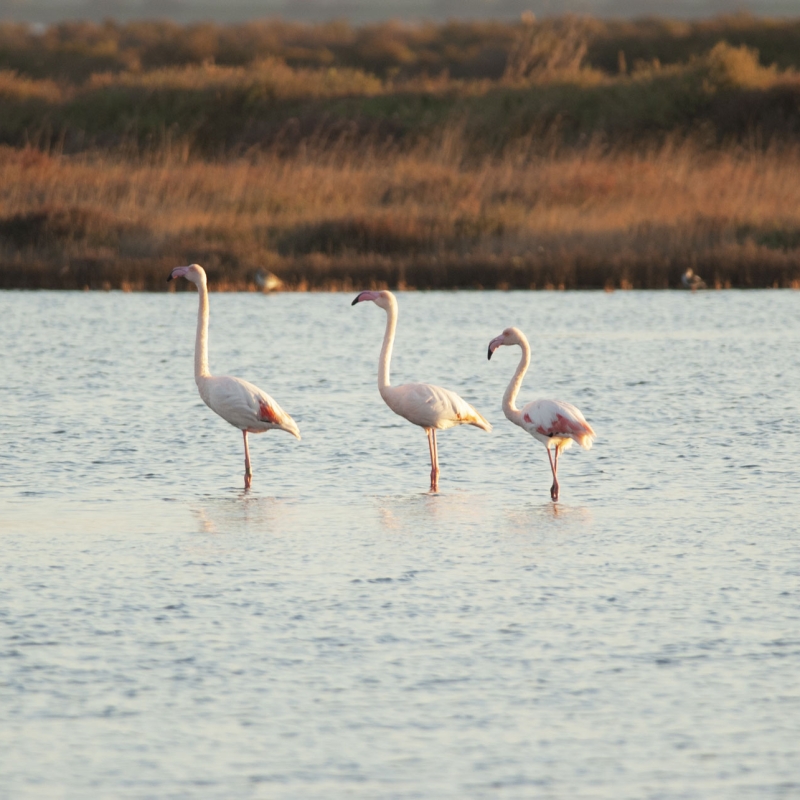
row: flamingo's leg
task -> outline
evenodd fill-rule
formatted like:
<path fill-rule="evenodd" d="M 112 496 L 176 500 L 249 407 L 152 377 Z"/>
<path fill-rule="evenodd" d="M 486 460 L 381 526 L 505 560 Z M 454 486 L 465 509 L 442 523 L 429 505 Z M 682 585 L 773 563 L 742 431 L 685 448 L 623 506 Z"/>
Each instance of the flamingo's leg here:
<path fill-rule="evenodd" d="M 247 434 L 247 430 L 242 430 L 243 436 L 245 456 L 245 489 L 249 489 L 251 486 L 252 473 L 249 452 L 249 448 Z"/>
<path fill-rule="evenodd" d="M 431 484 L 433 481 L 433 470 L 434 460 L 432 439 L 431 432 L 431 428 L 425 428 L 427 438 L 429 447 L 429 454 L 431 462 Z"/>
<path fill-rule="evenodd" d="M 547 451 L 553 477 L 553 483 L 550 490 L 551 498 L 554 502 L 558 500 L 559 490 L 559 486 L 557 478 L 558 447 L 556 447 L 555 465 L 551 453 L 551 449 L 547 446 Z"/>
<path fill-rule="evenodd" d="M 438 492 L 438 481 L 440 473 L 438 459 L 438 447 L 436 437 L 436 431 L 435 427 L 432 431 L 433 453 L 434 460 L 433 465 L 433 470 L 434 474 L 432 486 L 433 490 Z"/>
<path fill-rule="evenodd" d="M 436 491 L 437 478 L 436 471 L 435 436 L 432 428 L 426 428 L 426 434 L 428 439 L 430 459 L 431 459 L 430 487 L 430 491 Z"/>
<path fill-rule="evenodd" d="M 556 497 L 553 499 L 558 500 L 559 492 L 559 485 L 557 476 L 558 470 L 558 461 L 560 453 L 560 448 L 558 444 L 555 449 L 554 460 L 555 486 L 555 491 Z"/>

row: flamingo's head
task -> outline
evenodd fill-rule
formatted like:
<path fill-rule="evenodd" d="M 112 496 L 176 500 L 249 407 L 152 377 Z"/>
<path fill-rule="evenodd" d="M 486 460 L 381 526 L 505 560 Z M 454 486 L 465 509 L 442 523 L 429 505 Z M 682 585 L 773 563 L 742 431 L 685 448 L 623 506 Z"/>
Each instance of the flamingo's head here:
<path fill-rule="evenodd" d="M 521 331 L 513 326 L 504 330 L 502 333 L 491 340 L 488 347 L 488 359 L 490 360 L 495 350 L 502 346 L 507 345 L 521 344 L 521 340 L 525 338 Z"/>
<path fill-rule="evenodd" d="M 396 303 L 394 296 L 390 291 L 383 290 L 381 291 L 363 291 L 354 299 L 351 305 L 355 305 L 360 302 L 371 301 L 386 311 L 394 301 Z"/>
<path fill-rule="evenodd" d="M 197 264 L 190 264 L 192 265 L 176 267 L 170 274 L 167 279 L 168 282 L 178 278 L 183 277 L 198 286 L 202 283 L 206 283 L 206 274 L 203 268 Z"/>

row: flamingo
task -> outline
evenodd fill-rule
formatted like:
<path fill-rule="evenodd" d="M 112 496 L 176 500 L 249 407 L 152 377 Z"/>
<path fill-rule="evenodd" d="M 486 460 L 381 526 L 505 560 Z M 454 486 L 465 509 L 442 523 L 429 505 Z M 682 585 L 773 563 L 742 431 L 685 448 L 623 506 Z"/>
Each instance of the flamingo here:
<path fill-rule="evenodd" d="M 578 408 L 563 401 L 541 399 L 530 402 L 520 410 L 516 408 L 515 401 L 525 374 L 530 364 L 530 348 L 527 338 L 521 330 L 511 326 L 493 339 L 488 345 L 488 360 L 492 357 L 493 352 L 503 345 L 519 345 L 523 351 L 520 362 L 503 396 L 502 408 L 507 419 L 529 433 L 546 447 L 553 477 L 551 489 L 551 499 L 557 502 L 559 495 L 559 485 L 557 475 L 559 455 L 576 441 L 586 450 L 591 449 L 595 433 Z M 555 462 L 551 451 L 555 450 Z"/>
<path fill-rule="evenodd" d="M 486 419 L 454 392 L 434 385 L 419 383 L 390 386 L 390 364 L 399 308 L 395 296 L 389 291 L 363 291 L 355 298 L 351 305 L 367 301 L 372 301 L 387 312 L 387 322 L 379 362 L 378 386 L 381 396 L 392 411 L 424 429 L 427 435 L 431 462 L 430 491 L 438 492 L 439 469 L 436 430 L 442 430 L 463 424 L 469 424 L 489 432 L 493 428 Z"/>
<path fill-rule="evenodd" d="M 277 428 L 288 432 L 300 440 L 300 432 L 294 420 L 268 395 L 253 384 L 235 377 L 211 375 L 208 366 L 208 331 L 209 309 L 206 273 L 200 265 L 194 264 L 173 269 L 167 281 L 183 277 L 198 286 L 199 302 L 195 351 L 195 379 L 200 396 L 209 408 L 232 425 L 242 431 L 245 456 L 245 489 L 250 489 L 252 476 L 247 433 L 260 433 Z"/>

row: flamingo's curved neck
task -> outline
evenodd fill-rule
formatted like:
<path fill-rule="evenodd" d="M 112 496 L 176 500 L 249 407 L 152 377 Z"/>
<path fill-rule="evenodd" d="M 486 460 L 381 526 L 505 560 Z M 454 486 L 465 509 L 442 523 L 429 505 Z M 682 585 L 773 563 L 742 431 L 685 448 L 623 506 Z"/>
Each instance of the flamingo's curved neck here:
<path fill-rule="evenodd" d="M 520 360 L 516 370 L 504 394 L 502 406 L 505 416 L 513 422 L 517 422 L 521 412 L 516 407 L 515 402 L 521 386 L 522 381 L 530 363 L 530 347 L 528 341 L 523 337 L 519 342 L 522 352 Z"/>
<path fill-rule="evenodd" d="M 379 361 L 378 382 L 379 389 L 381 392 L 391 387 L 390 378 L 390 364 L 397 322 L 398 311 L 396 302 L 394 298 L 390 296 L 387 310 L 387 322 Z"/>
<path fill-rule="evenodd" d="M 195 378 L 209 377 L 210 373 L 208 365 L 208 333 L 209 307 L 207 286 L 205 281 L 202 281 L 197 284 L 198 288 L 199 302 L 196 337 L 195 352 Z"/>

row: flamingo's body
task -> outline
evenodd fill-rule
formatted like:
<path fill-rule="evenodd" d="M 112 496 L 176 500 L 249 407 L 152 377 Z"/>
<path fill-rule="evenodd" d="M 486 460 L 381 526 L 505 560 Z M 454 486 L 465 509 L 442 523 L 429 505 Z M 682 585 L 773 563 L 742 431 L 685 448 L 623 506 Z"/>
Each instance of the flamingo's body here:
<path fill-rule="evenodd" d="M 390 386 L 390 364 L 398 314 L 396 298 L 390 291 L 366 291 L 360 293 L 351 305 L 370 300 L 387 312 L 387 323 L 380 357 L 378 383 L 381 396 L 392 411 L 426 430 L 431 460 L 431 491 L 438 491 L 439 470 L 436 431 L 443 430 L 462 424 L 472 425 L 490 432 L 492 427 L 485 418 L 454 392 L 434 385 L 419 383 Z"/>
<path fill-rule="evenodd" d="M 206 275 L 202 267 L 194 265 L 173 269 L 168 280 L 184 277 L 198 287 L 199 303 L 195 353 L 195 379 L 201 399 L 216 413 L 229 423 L 242 431 L 245 453 L 245 488 L 250 488 L 252 476 L 247 433 L 261 433 L 274 429 L 286 430 L 300 440 L 299 429 L 294 421 L 271 397 L 254 385 L 236 377 L 211 375 L 208 366 L 208 352 L 207 348 L 209 308 Z"/>
<path fill-rule="evenodd" d="M 396 414 L 421 427 L 439 430 L 445 430 L 461 424 L 471 424 L 489 431 L 492 427 L 473 407 L 452 391 L 433 385 L 421 383 L 412 383 L 393 387 L 384 387 L 381 394 L 386 403 Z"/>
<path fill-rule="evenodd" d="M 551 495 L 553 501 L 558 501 L 559 487 L 557 476 L 559 455 L 576 442 L 585 449 L 591 449 L 596 434 L 579 409 L 564 401 L 541 399 L 533 401 L 518 409 L 515 403 L 522 381 L 530 363 L 530 346 L 523 332 L 516 328 L 509 328 L 490 342 L 488 352 L 489 360 L 497 348 L 504 345 L 519 345 L 523 352 L 516 371 L 503 397 L 503 410 L 506 417 L 546 446 L 553 476 Z"/>

